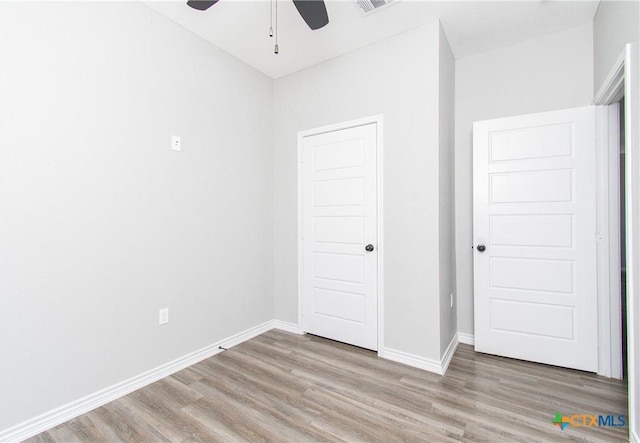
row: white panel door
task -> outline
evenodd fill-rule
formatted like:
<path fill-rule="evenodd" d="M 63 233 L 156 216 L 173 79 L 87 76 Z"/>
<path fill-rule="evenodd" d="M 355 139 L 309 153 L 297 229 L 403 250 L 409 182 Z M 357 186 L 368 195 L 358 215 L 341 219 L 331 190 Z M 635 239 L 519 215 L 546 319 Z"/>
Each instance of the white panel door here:
<path fill-rule="evenodd" d="M 377 243 L 376 123 L 366 125 L 304 137 L 302 141 L 302 166 L 301 171 L 302 203 L 302 331 L 377 351 Z"/>
<path fill-rule="evenodd" d="M 474 123 L 474 298 L 475 350 L 482 352 L 589 371 L 597 372 L 596 214 L 595 107 L 579 108 L 486 121 Z"/>

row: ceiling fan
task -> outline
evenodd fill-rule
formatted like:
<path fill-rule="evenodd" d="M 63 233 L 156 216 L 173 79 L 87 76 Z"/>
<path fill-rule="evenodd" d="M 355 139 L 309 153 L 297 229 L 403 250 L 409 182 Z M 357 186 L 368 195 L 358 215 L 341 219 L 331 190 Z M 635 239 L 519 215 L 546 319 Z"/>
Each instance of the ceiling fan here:
<path fill-rule="evenodd" d="M 303 19 L 310 28 L 310 29 L 315 30 L 323 27 L 328 24 L 329 21 L 326 8 L 323 0 L 292 0 L 295 6 Z M 203 11 L 206 10 L 218 2 L 220 0 L 188 0 L 187 5 L 195 9 Z"/>

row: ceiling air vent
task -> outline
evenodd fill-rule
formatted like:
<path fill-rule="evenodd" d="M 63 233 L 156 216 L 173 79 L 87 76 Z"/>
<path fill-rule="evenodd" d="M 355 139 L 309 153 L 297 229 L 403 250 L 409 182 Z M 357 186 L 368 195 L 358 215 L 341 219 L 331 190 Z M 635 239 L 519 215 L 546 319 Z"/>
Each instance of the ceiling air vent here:
<path fill-rule="evenodd" d="M 364 15 L 368 15 L 379 10 L 383 9 L 391 4 L 397 3 L 400 0 L 354 0 L 359 9 Z"/>

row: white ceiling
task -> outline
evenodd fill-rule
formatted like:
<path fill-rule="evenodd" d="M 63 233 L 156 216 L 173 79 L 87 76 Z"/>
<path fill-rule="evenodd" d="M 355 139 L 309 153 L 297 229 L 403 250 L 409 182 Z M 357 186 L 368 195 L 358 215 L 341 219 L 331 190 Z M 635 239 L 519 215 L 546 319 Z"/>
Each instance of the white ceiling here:
<path fill-rule="evenodd" d="M 312 32 L 300 17 L 291 0 L 278 0 L 279 55 L 273 53 L 274 39 L 268 36 L 270 21 L 270 1 L 221 0 L 205 12 L 187 7 L 186 1 L 155 1 L 143 0 L 149 7 L 273 78 L 280 77 L 430 22 L 440 19 L 455 57 L 461 58 L 542 35 L 577 26 L 592 21 L 598 5 L 598 0 L 566 1 L 539 0 L 535 1 L 422 1 L 403 0 L 364 17 L 352 1 L 338 0 L 325 0 L 330 22 L 323 28 Z"/>

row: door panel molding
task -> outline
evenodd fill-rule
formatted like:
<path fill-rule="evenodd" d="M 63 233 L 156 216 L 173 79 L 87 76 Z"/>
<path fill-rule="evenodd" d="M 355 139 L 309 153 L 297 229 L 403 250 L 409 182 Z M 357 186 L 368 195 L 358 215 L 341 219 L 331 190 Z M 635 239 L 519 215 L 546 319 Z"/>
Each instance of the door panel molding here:
<path fill-rule="evenodd" d="M 305 137 L 318 135 L 374 124 L 376 128 L 376 188 L 377 200 L 376 204 L 377 268 L 377 349 L 378 355 L 382 356 L 384 349 L 384 237 L 383 212 L 384 208 L 383 201 L 383 152 L 383 114 L 353 120 L 306 130 L 298 132 L 298 157 L 297 161 L 298 169 L 298 187 L 297 191 L 298 199 L 298 231 L 297 235 L 298 247 L 298 324 L 302 332 L 303 318 L 303 286 L 304 264 L 303 259 L 304 253 L 303 228 L 304 209 L 303 202 L 304 198 L 302 178 L 303 170 L 303 150 Z M 357 162 L 359 150 L 355 147 L 349 146 L 351 152 L 348 159 L 349 164 Z"/>

